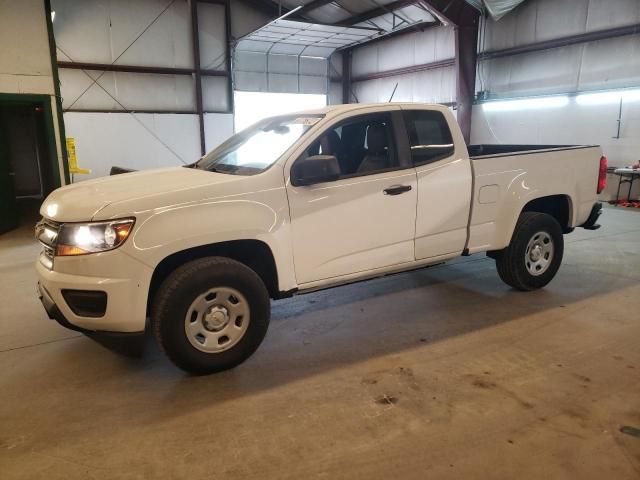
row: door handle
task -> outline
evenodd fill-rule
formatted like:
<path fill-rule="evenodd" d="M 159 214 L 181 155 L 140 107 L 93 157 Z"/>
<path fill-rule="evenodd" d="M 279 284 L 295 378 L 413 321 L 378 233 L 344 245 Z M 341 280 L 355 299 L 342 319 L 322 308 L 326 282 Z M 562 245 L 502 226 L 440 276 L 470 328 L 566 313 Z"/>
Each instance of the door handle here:
<path fill-rule="evenodd" d="M 384 194 L 387 195 L 398 195 L 409 191 L 413 188 L 409 185 L 394 185 L 392 186 L 387 188 L 383 190 Z"/>

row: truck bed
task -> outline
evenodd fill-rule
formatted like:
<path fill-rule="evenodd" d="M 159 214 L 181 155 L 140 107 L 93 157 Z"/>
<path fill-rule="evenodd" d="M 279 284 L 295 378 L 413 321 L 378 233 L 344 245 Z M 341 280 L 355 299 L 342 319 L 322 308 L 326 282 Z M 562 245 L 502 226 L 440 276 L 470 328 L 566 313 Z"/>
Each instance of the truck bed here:
<path fill-rule="evenodd" d="M 592 148 L 594 146 L 582 145 L 544 145 L 522 144 L 477 144 L 475 145 L 468 145 L 468 149 L 469 155 L 472 159 L 504 155 L 532 154 L 544 151 L 561 150 L 588 148 Z"/>
<path fill-rule="evenodd" d="M 600 159 L 602 152 L 599 146 L 560 145 L 469 145 L 474 182 L 468 247 L 470 253 L 504 248 L 508 244 L 519 213 L 530 200 L 552 196 L 565 198 L 569 211 L 569 227 L 577 227 L 586 221 L 597 198 L 597 183 Z"/>

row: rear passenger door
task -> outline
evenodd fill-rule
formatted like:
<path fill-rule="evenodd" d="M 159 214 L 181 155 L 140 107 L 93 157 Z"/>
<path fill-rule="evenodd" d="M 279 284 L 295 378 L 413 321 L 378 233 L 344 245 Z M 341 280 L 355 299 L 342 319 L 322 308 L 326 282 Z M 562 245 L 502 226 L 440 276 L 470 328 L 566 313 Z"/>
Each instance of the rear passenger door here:
<path fill-rule="evenodd" d="M 416 209 L 416 174 L 409 157 L 405 131 L 401 130 L 402 118 L 398 106 L 376 107 L 373 112 L 341 119 L 310 140 L 303 155 L 296 160 L 321 153 L 335 155 L 339 161 L 341 173 L 338 179 L 309 186 L 294 186 L 289 178 L 287 182 L 287 193 L 290 209 L 294 263 L 297 282 L 302 288 L 311 283 L 330 283 L 347 278 L 356 278 L 370 271 L 394 265 L 413 262 Z M 295 161 L 288 164 L 287 171 L 291 171 Z"/>
<path fill-rule="evenodd" d="M 453 256 L 462 253 L 467 240 L 467 227 L 469 218 L 472 183 L 471 165 L 466 151 L 456 151 L 455 144 L 464 145 L 462 138 L 455 142 L 451 130 L 443 112 L 437 110 L 403 109 L 403 116 L 409 139 L 412 160 L 416 169 L 418 189 L 415 248 L 416 260 L 442 256 Z"/>

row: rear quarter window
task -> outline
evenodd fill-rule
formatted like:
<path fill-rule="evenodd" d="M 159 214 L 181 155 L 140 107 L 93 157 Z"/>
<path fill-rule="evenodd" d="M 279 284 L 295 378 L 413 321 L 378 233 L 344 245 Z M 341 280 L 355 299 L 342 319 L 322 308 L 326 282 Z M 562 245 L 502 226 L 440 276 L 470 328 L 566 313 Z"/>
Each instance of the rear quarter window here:
<path fill-rule="evenodd" d="M 437 111 L 423 110 L 404 111 L 403 113 L 410 144 L 412 160 L 415 166 L 436 161 L 453 155 L 454 151 L 454 145 L 450 129 L 444 116 L 441 112 Z"/>

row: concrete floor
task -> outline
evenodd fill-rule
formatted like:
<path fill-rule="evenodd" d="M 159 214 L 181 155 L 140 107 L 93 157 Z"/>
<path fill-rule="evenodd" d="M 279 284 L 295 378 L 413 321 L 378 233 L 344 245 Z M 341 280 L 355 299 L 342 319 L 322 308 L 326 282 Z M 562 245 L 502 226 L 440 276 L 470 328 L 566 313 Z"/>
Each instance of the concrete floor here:
<path fill-rule="evenodd" d="M 462 258 L 452 264 L 276 302 L 268 337 L 253 358 L 235 370 L 207 377 L 189 377 L 172 367 L 148 338 L 142 358 L 125 357 L 48 320 L 36 297 L 33 261 L 39 249 L 27 228 L 0 237 L 0 468 L 1 479 L 180 478 L 198 479 L 229 478 L 399 478 L 523 478 L 640 479 L 640 438 L 620 431 L 622 426 L 640 427 L 640 212 L 609 209 L 604 213 L 601 231 L 578 231 L 566 237 L 565 261 L 557 277 L 545 290 L 529 293 L 514 292 L 501 283 L 490 260 L 483 255 Z"/>

